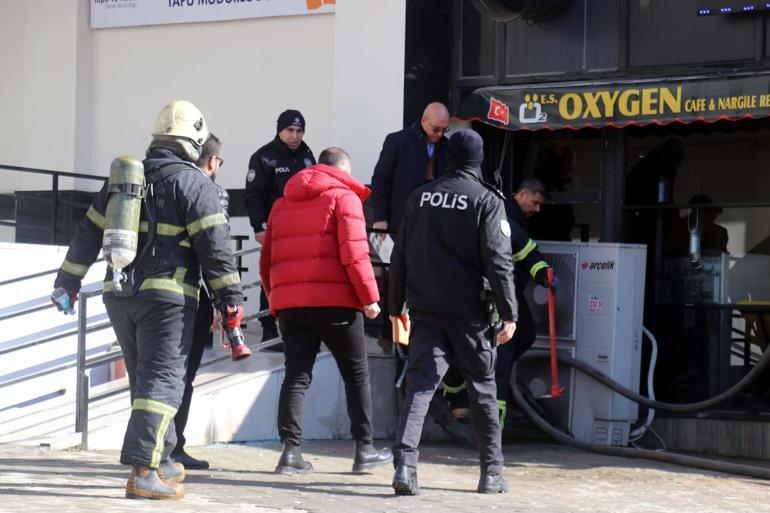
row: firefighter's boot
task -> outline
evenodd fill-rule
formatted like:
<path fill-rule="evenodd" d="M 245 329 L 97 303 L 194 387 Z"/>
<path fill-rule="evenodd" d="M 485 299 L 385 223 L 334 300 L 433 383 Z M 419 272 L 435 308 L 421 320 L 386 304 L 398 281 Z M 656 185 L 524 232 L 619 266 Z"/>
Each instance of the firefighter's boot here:
<path fill-rule="evenodd" d="M 168 483 L 160 479 L 156 469 L 152 469 L 146 466 L 132 466 L 131 473 L 126 485 L 126 498 L 135 499 L 169 500 L 178 499 L 184 497 L 184 488 L 183 484 Z"/>
<path fill-rule="evenodd" d="M 158 469 L 158 477 L 162 480 L 170 484 L 174 484 L 183 482 L 186 476 L 185 468 L 183 464 L 176 461 L 170 460 L 162 463 Z"/>
<path fill-rule="evenodd" d="M 507 415 L 507 401 L 501 400 L 497 400 L 498 409 L 499 417 L 499 423 L 501 430 L 504 428 Z"/>

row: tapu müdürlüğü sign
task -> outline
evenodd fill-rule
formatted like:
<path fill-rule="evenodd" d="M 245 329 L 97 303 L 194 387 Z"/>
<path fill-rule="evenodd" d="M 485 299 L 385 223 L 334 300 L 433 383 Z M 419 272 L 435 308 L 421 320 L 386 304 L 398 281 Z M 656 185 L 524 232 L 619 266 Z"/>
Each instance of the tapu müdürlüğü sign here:
<path fill-rule="evenodd" d="M 658 124 L 662 125 L 677 122 L 732 120 L 770 116 L 770 73 L 732 75 L 727 77 L 697 77 L 620 82 L 544 84 L 484 88 L 476 90 L 463 104 L 456 115 L 458 119 L 480 121 L 509 130 L 572 129 L 595 127 Z"/>
<path fill-rule="evenodd" d="M 181 23 L 218 21 L 279 16 L 328 13 L 334 11 L 336 0 L 91 0 L 91 28 L 121 27 Z"/>

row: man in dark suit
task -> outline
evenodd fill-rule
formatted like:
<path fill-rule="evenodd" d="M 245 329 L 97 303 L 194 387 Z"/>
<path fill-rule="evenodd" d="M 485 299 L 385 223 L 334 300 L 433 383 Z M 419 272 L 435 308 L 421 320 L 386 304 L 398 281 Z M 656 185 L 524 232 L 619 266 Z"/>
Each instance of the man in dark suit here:
<path fill-rule="evenodd" d="M 449 112 L 443 104 L 435 102 L 427 106 L 420 121 L 405 129 L 387 135 L 372 178 L 372 197 L 374 212 L 374 228 L 387 230 L 394 233 L 398 230 L 408 196 L 415 188 L 443 174 L 447 166 L 447 139 L 444 134 L 448 131 L 449 119 Z"/>

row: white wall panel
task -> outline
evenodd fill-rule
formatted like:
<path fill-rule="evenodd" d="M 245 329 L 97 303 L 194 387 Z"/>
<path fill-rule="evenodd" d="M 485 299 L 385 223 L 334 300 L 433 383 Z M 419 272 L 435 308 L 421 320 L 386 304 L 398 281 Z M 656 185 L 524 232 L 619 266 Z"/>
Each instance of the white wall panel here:
<path fill-rule="evenodd" d="M 94 34 L 94 82 L 93 167 L 105 175 L 112 158 L 121 153 L 143 154 L 150 140 L 149 133 L 158 111 L 166 102 L 180 98 L 191 100 L 203 111 L 210 129 L 223 140 L 223 155 L 226 161 L 219 183 L 228 188 L 244 187 L 249 155 L 275 136 L 275 123 L 279 113 L 288 107 L 301 109 L 307 120 L 306 140 L 317 153 L 330 140 L 333 39 L 333 15 L 308 16 L 163 26 L 97 30 Z"/>

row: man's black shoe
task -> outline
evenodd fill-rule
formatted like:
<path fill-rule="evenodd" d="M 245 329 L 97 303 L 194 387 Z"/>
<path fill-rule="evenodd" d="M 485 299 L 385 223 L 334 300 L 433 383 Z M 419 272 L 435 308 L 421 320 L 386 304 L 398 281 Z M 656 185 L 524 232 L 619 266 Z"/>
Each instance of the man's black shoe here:
<path fill-rule="evenodd" d="M 209 469 L 210 466 L 208 461 L 196 459 L 188 454 L 183 450 L 181 451 L 172 453 L 171 458 L 176 461 L 180 463 L 187 469 L 202 470 Z"/>
<path fill-rule="evenodd" d="M 392 486 L 397 496 L 412 496 L 419 495 L 420 491 L 417 479 L 417 472 L 415 467 L 408 466 L 400 463 L 396 468 L 393 479 Z"/>
<path fill-rule="evenodd" d="M 279 333 L 277 327 L 274 323 L 267 323 L 262 325 L 262 333 L 261 344 L 279 338 Z M 283 352 L 283 344 L 284 343 L 280 342 L 271 346 L 264 348 L 265 351 Z"/>
<path fill-rule="evenodd" d="M 503 479 L 501 475 L 482 472 L 479 482 L 477 492 L 487 494 L 506 493 L 510 491 L 510 485 Z"/>
<path fill-rule="evenodd" d="M 304 460 L 302 456 L 300 446 L 288 444 L 284 444 L 284 448 L 278 464 L 275 469 L 275 472 L 281 474 L 307 474 L 313 472 L 313 467 L 311 463 Z"/>
<path fill-rule="evenodd" d="M 354 463 L 352 469 L 353 472 L 365 472 L 377 466 L 391 462 L 393 458 L 391 450 L 388 448 L 378 450 L 372 443 L 367 443 L 355 441 L 355 450 Z"/>

